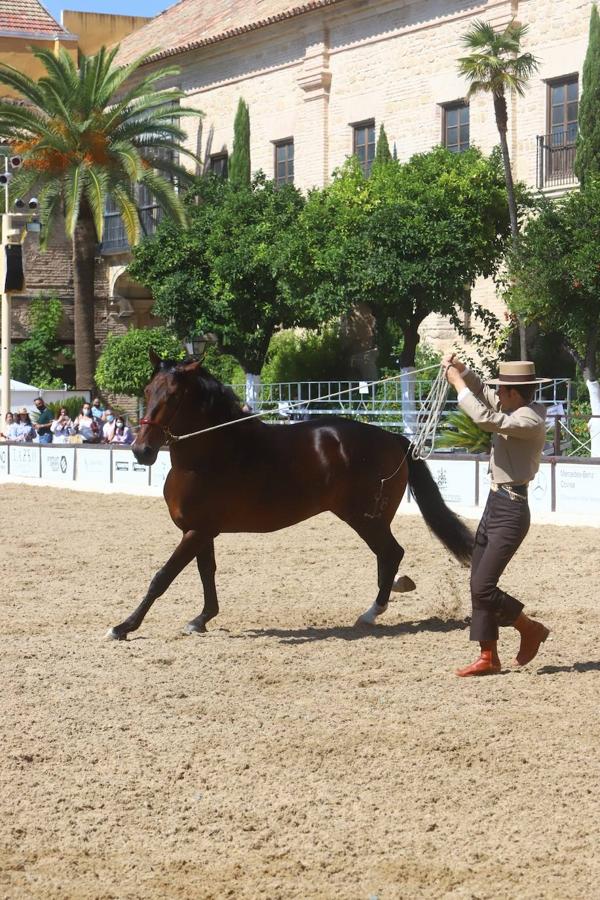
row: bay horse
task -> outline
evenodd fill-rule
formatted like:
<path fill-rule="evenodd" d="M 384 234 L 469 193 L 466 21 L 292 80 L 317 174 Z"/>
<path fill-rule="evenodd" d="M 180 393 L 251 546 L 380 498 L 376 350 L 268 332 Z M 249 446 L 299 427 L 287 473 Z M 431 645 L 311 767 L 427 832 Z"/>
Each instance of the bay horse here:
<path fill-rule="evenodd" d="M 236 395 L 202 367 L 201 362 L 162 360 L 151 350 L 153 375 L 145 390 L 146 414 L 131 450 L 140 464 L 153 465 L 166 437 L 169 441 L 172 467 L 164 484 L 164 495 L 171 518 L 183 534 L 179 544 L 167 562 L 156 572 L 141 603 L 124 621 L 109 630 L 107 637 L 121 641 L 138 628 L 155 600 L 164 593 L 176 577 L 195 557 L 203 588 L 204 600 L 202 612 L 185 626 L 186 633 L 202 633 L 219 610 L 216 588 L 214 540 L 220 533 L 243 532 L 266 533 L 287 527 L 329 510 L 350 525 L 376 555 L 379 591 L 373 604 L 358 620 L 370 624 L 385 610 L 404 551 L 391 532 L 390 525 L 408 483 L 429 527 L 458 560 L 466 564 L 472 555 L 473 535 L 466 526 L 445 504 L 425 461 L 412 459 L 408 438 L 374 426 L 334 416 L 285 425 L 268 424 L 244 412 Z M 177 441 L 177 437 L 227 422 L 234 424 Z M 415 587 L 409 578 L 407 590 Z"/>

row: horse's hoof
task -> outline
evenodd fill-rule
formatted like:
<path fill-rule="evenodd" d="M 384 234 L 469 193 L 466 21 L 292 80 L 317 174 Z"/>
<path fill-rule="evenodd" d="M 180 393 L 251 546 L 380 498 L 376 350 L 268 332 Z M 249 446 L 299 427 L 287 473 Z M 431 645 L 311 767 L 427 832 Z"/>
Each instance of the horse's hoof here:
<path fill-rule="evenodd" d="M 207 632 L 207 628 L 204 624 L 200 625 L 191 622 L 184 625 L 183 633 L 187 635 L 198 634 L 202 634 Z"/>
<path fill-rule="evenodd" d="M 403 593 L 412 591 L 416 589 L 416 585 L 410 577 L 406 575 L 402 575 L 397 578 L 394 583 L 391 590 L 394 592 Z"/>
<path fill-rule="evenodd" d="M 105 640 L 123 641 L 127 639 L 127 634 L 120 635 L 115 628 L 110 628 L 105 635 Z"/>

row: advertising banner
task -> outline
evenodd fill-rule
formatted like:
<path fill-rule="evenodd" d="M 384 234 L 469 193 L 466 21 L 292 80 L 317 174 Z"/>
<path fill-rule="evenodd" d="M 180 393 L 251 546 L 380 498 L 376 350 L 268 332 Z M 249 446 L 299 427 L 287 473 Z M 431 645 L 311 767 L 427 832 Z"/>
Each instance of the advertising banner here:
<path fill-rule="evenodd" d="M 104 487 L 110 483 L 111 477 L 111 451 L 108 449 L 86 449 L 82 446 L 75 448 L 76 460 L 75 466 L 76 476 L 76 481 L 92 485 L 96 485 L 100 487 Z"/>
<path fill-rule="evenodd" d="M 445 502 L 452 505 L 465 506 L 475 506 L 476 476 L 476 461 L 465 460 L 428 460 L 427 463 L 438 486 Z"/>
<path fill-rule="evenodd" d="M 556 483 L 556 512 L 561 513 L 572 513 L 584 516 L 589 515 L 597 518 L 600 507 L 600 465 L 576 465 L 565 463 L 557 463 L 555 475 Z"/>
<path fill-rule="evenodd" d="M 156 462 L 150 467 L 150 483 L 152 487 L 161 489 L 171 468 L 170 451 L 159 451 Z"/>
<path fill-rule="evenodd" d="M 149 485 L 149 467 L 138 463 L 130 449 L 112 450 L 112 476 L 113 484 L 123 486 L 129 486 L 144 487 Z"/>
<path fill-rule="evenodd" d="M 28 444 L 20 445 L 14 444 L 10 446 L 9 461 L 9 474 L 15 476 L 36 478 L 40 478 L 40 447 Z"/>
<path fill-rule="evenodd" d="M 57 445 L 49 445 L 41 450 L 41 471 L 42 479 L 55 482 L 69 482 L 74 480 L 74 472 L 75 448 L 57 444 Z"/>

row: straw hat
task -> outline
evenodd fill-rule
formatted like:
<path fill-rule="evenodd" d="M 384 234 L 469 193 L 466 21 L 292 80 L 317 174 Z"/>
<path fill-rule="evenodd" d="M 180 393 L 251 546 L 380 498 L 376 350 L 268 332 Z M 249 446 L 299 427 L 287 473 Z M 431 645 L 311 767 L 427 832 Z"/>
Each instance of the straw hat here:
<path fill-rule="evenodd" d="M 27 408 L 25 407 L 21 407 L 17 412 L 18 415 L 25 414 L 25 415 L 29 415 L 29 412 Z"/>
<path fill-rule="evenodd" d="M 531 384 L 546 383 L 553 379 L 536 377 L 534 363 L 529 361 L 515 361 L 511 362 L 500 362 L 498 378 L 491 379 L 486 383 L 497 385 L 504 385 L 509 386 Z"/>

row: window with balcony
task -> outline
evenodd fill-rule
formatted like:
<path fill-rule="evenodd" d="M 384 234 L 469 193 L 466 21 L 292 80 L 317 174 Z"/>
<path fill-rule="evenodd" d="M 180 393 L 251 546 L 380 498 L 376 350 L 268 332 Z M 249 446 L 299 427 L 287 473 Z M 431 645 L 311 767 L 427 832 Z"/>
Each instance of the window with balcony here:
<path fill-rule="evenodd" d="M 208 163 L 208 168 L 210 172 L 219 177 L 226 179 L 228 176 L 228 155 L 227 150 L 219 153 L 210 155 Z"/>
<path fill-rule="evenodd" d="M 460 101 L 455 103 L 444 105 L 443 110 L 443 127 L 442 142 L 444 146 L 452 152 L 460 153 L 470 148 L 470 113 L 469 106 L 465 101 Z"/>
<path fill-rule="evenodd" d="M 358 159 L 366 176 L 370 174 L 376 150 L 375 125 L 375 120 L 370 120 L 358 123 L 352 125 L 353 133 L 353 153 Z"/>
<path fill-rule="evenodd" d="M 294 180 L 294 143 L 292 138 L 281 141 L 275 142 L 274 149 L 274 180 L 277 187 L 284 184 L 293 184 Z"/>
<path fill-rule="evenodd" d="M 574 165 L 578 124 L 578 75 L 573 75 L 547 83 L 547 134 L 538 136 L 537 179 L 538 187 L 560 185 L 574 181 Z"/>

